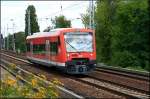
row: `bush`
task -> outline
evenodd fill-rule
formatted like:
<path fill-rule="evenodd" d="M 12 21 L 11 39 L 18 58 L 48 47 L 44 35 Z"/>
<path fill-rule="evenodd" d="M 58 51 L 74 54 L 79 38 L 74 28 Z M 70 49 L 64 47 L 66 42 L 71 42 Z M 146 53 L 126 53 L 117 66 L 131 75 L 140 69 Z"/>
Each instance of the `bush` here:
<path fill-rule="evenodd" d="M 124 68 L 130 66 L 139 66 L 139 63 L 137 57 L 133 55 L 134 54 L 127 52 L 129 51 L 126 51 L 122 52 L 115 52 L 115 54 L 114 54 L 112 59 L 111 62 L 113 65 L 117 65 L 123 67 Z"/>
<path fill-rule="evenodd" d="M 144 62 L 146 63 L 145 70 L 146 70 L 150 72 L 150 65 L 149 61 Z"/>

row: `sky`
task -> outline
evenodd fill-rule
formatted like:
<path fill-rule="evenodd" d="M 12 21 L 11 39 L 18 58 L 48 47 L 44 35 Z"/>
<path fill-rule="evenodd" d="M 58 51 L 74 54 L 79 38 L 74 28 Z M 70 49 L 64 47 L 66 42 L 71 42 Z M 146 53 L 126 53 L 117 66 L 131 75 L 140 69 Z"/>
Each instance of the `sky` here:
<path fill-rule="evenodd" d="M 77 19 L 77 18 L 81 18 L 80 14 L 83 13 L 85 13 L 89 5 L 89 1 L 1 1 L 1 33 L 5 36 L 7 36 L 9 32 L 11 34 L 15 32 L 24 31 L 25 27 L 25 12 L 29 4 L 30 5 L 34 5 L 34 7 L 35 7 L 38 20 L 38 23 L 40 27 L 40 31 L 43 31 L 47 26 L 51 26 L 52 25 L 50 20 L 52 19 L 50 18 L 55 18 L 55 16 L 60 16 L 58 15 L 63 14 L 67 19 L 71 20 L 72 27 L 81 28 L 85 27 L 84 26 L 82 23 L 81 19 Z M 62 11 L 61 8 L 61 4 L 62 6 Z M 47 21 L 46 18 L 49 18 Z M 14 27 L 13 29 L 13 25 L 14 23 Z"/>

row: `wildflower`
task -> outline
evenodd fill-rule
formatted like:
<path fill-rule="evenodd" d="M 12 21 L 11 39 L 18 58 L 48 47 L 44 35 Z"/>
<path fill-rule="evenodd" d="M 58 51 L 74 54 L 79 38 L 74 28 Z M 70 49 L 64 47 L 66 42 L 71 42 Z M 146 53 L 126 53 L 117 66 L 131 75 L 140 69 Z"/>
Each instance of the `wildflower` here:
<path fill-rule="evenodd" d="M 55 91 L 54 94 L 54 96 L 58 97 L 58 95 Z"/>
<path fill-rule="evenodd" d="M 6 79 L 5 83 L 6 81 L 6 84 L 13 86 L 11 85 L 14 85 L 16 82 L 17 81 L 11 78 L 7 78 L 9 79 Z"/>
<path fill-rule="evenodd" d="M 54 78 L 53 82 L 52 80 L 53 84 L 60 85 L 64 85 L 64 84 L 60 82 L 57 78 Z"/>
<path fill-rule="evenodd" d="M 39 92 L 37 93 L 36 93 L 35 97 L 40 98 L 46 97 L 45 96 L 43 93 Z"/>
<path fill-rule="evenodd" d="M 40 92 L 45 92 L 47 90 L 43 87 L 41 87 L 39 88 Z"/>
<path fill-rule="evenodd" d="M 32 79 L 31 82 L 31 83 L 34 88 L 37 84 L 37 79 Z"/>

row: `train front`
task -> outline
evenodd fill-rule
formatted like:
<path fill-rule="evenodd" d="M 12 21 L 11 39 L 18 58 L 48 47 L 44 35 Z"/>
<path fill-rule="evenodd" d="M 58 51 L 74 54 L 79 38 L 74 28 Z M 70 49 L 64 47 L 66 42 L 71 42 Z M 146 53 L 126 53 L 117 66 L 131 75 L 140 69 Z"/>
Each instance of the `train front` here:
<path fill-rule="evenodd" d="M 64 34 L 64 38 L 66 51 L 66 56 L 67 60 L 65 66 L 66 64 L 67 71 L 68 73 L 73 74 L 84 74 L 89 72 L 93 70 L 96 66 L 96 52 L 95 35 L 93 31 L 87 31 L 85 32 L 69 32 Z"/>

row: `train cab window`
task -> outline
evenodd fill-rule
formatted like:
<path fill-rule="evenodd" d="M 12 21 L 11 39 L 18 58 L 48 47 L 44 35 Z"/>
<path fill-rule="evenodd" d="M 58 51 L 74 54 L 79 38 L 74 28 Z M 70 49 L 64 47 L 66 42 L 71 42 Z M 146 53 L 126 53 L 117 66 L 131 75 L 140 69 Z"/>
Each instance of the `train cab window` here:
<path fill-rule="evenodd" d="M 26 44 L 27 52 L 30 52 L 30 43 L 28 43 Z"/>
<path fill-rule="evenodd" d="M 33 53 L 45 53 L 46 49 L 45 51 L 45 44 L 36 44 L 34 45 L 33 46 Z"/>
<path fill-rule="evenodd" d="M 52 55 L 56 55 L 58 52 L 58 42 L 50 42 L 50 52 Z"/>

